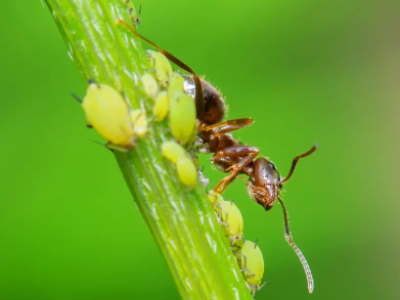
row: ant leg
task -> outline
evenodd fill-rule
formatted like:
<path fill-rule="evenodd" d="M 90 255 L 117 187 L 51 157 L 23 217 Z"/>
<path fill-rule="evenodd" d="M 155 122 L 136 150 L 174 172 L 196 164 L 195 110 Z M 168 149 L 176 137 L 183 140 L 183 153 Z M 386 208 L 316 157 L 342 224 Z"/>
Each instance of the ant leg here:
<path fill-rule="evenodd" d="M 203 87 L 200 79 L 198 75 L 188 66 L 180 60 L 170 53 L 149 40 L 141 35 L 134 29 L 125 22 L 119 19 L 117 22 L 118 26 L 120 24 L 124 26 L 135 35 L 135 36 L 149 44 L 163 54 L 169 60 L 184 70 L 193 75 L 193 79 L 195 84 L 196 90 L 195 98 L 197 118 L 199 120 L 203 117 L 204 113 L 204 98 Z"/>
<path fill-rule="evenodd" d="M 204 132 L 205 131 L 209 131 L 218 128 L 216 129 L 213 135 L 214 137 L 227 133 L 237 130 L 250 125 L 253 124 L 253 120 L 250 118 L 244 118 L 240 119 L 229 120 L 219 123 L 211 125 L 209 125 L 199 124 L 199 130 Z"/>
<path fill-rule="evenodd" d="M 293 160 L 291 168 L 288 175 L 282 180 L 278 183 L 282 184 L 286 183 L 289 180 L 293 173 L 297 164 L 300 159 L 306 157 L 310 155 L 317 150 L 318 146 L 318 144 L 315 144 L 310 150 L 303 154 L 296 156 Z"/>
<path fill-rule="evenodd" d="M 217 158 L 221 157 L 238 158 L 244 156 L 239 162 L 230 166 L 226 171 L 232 170 L 232 172 L 227 176 L 220 181 L 214 190 L 222 195 L 223 192 L 230 183 L 237 175 L 241 171 L 249 165 L 255 158 L 259 153 L 259 149 L 255 147 L 243 146 L 232 146 L 218 152 L 213 156 Z"/>

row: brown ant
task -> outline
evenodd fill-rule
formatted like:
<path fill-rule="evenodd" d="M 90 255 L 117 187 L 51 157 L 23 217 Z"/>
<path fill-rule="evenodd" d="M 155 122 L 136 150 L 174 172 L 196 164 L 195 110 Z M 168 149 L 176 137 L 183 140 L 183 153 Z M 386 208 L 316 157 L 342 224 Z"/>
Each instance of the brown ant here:
<path fill-rule="evenodd" d="M 116 22 L 125 26 L 136 36 L 151 45 L 164 55 L 172 62 L 193 76 L 185 76 L 184 91 L 193 97 L 196 104 L 197 118 L 199 122 L 199 136 L 198 143 L 200 153 L 214 153 L 211 162 L 220 170 L 224 172 L 230 172 L 230 174 L 221 180 L 214 190 L 219 193 L 223 193 L 227 186 L 240 174 L 247 174 L 251 180 L 244 179 L 247 183 L 247 191 L 251 198 L 264 207 L 266 211 L 270 210 L 278 198 L 283 210 L 286 240 L 294 250 L 299 258 L 305 271 L 308 283 L 308 291 L 312 293 L 314 285 L 311 271 L 303 254 L 293 241 L 289 228 L 287 210 L 280 196 L 283 186 L 291 177 L 299 160 L 310 155 L 317 149 L 318 145 L 314 145 L 309 151 L 294 158 L 288 175 L 283 179 L 274 164 L 268 159 L 264 157 L 255 158 L 259 155 L 259 148 L 245 145 L 234 139 L 230 133 L 253 123 L 252 118 L 247 118 L 222 121 L 225 115 L 225 103 L 219 92 L 209 83 L 201 78 L 189 67 L 173 55 L 142 36 L 121 19 Z"/>

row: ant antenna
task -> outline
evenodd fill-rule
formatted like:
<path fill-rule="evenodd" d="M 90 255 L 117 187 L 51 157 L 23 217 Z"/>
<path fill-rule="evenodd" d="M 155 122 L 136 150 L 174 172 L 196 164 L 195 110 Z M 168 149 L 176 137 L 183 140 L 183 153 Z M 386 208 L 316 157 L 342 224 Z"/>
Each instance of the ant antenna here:
<path fill-rule="evenodd" d="M 287 182 L 290 179 L 294 172 L 295 168 L 297 164 L 300 159 L 306 157 L 310 155 L 317 150 L 318 146 L 318 144 L 315 144 L 310 150 L 303 154 L 296 156 L 293 160 L 291 168 L 288 175 L 282 180 L 278 183 L 281 184 L 283 184 Z"/>
<path fill-rule="evenodd" d="M 197 119 L 201 119 L 204 114 L 204 97 L 203 88 L 199 76 L 188 66 L 180 60 L 170 53 L 149 40 L 141 35 L 134 29 L 121 19 L 116 20 L 117 25 L 123 25 L 137 37 L 145 41 L 164 55 L 172 62 L 181 68 L 188 72 L 192 74 L 195 84 L 196 92 L 195 99 L 196 107 Z"/>
<path fill-rule="evenodd" d="M 312 274 L 309 266 L 304 256 L 301 251 L 293 241 L 292 238 L 289 227 L 288 216 L 287 211 L 282 199 L 278 197 L 279 202 L 280 202 L 283 209 L 284 218 L 285 232 L 285 237 L 287 241 L 296 253 L 300 260 L 304 269 L 307 279 L 308 285 L 308 289 L 309 293 L 312 293 L 314 286 L 314 284 Z"/>

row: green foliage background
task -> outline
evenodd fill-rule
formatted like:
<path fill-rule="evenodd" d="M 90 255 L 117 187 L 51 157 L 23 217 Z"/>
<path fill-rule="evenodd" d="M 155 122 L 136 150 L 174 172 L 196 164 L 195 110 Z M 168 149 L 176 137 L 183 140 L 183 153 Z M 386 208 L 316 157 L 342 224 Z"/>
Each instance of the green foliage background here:
<path fill-rule="evenodd" d="M 285 175 L 294 156 L 309 149 L 314 142 L 319 142 L 320 148 L 313 156 L 301 162 L 293 178 L 285 187 L 284 199 L 289 210 L 293 236 L 309 261 L 317 287 L 311 297 L 307 292 L 305 277 L 299 261 L 284 239 L 282 213 L 279 205 L 268 213 L 249 199 L 243 182 L 239 180 L 226 192 L 227 199 L 234 199 L 244 215 L 246 238 L 258 238 L 265 260 L 265 278 L 270 284 L 257 294 L 257 299 L 398 299 L 400 274 L 398 226 L 400 205 L 397 187 L 399 163 L 399 89 L 400 67 L 398 35 L 400 5 L 388 0 L 382 1 L 252 0 L 238 4 L 230 1 L 149 1 L 141 1 L 143 11 L 140 32 L 172 52 L 222 90 L 230 107 L 229 118 L 252 117 L 257 121 L 252 127 L 237 132 L 236 136 L 248 144 L 260 147 L 262 155 L 269 156 Z M 47 9 L 38 1 L 11 1 L 0 12 L 0 83 L 2 94 L 0 114 L 0 134 L 2 141 L 0 158 L 0 299 L 180 299 L 158 249 L 133 202 L 112 154 L 88 140 L 100 138 L 95 133 L 86 129 L 82 110 L 68 94 L 72 91 L 84 96 L 85 86 Z M 223 174 L 212 169 L 207 156 L 202 156 L 202 163 L 214 186 Z"/>

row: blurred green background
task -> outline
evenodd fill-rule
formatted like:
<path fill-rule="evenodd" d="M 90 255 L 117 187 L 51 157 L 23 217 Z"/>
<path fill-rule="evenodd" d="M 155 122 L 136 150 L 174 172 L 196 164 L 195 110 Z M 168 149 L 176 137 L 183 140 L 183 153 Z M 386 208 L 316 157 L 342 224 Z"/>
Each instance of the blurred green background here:
<path fill-rule="evenodd" d="M 251 0 L 239 3 L 230 1 L 170 1 L 142 0 L 142 21 L 139 31 L 176 55 L 222 90 L 230 107 L 229 118 L 252 117 L 257 123 L 236 133 L 242 141 L 260 148 L 262 154 L 271 158 L 284 175 L 288 172 L 292 158 L 319 142 L 320 148 L 315 154 L 301 162 L 284 195 L 295 240 L 309 261 L 315 280 L 314 294 L 308 295 L 304 272 L 297 258 L 284 239 L 282 213 L 279 205 L 268 213 L 248 198 L 243 181 L 235 182 L 226 192 L 227 199 L 235 199 L 245 218 L 245 237 L 258 240 L 265 259 L 265 278 L 270 284 L 255 295 L 259 299 L 399 299 L 399 227 L 400 193 L 397 189 L 400 146 L 399 131 L 400 57 L 399 28 L 400 4 L 392 1 Z M 70 96 L 71 90 L 83 96 L 85 85 L 76 67 L 67 54 L 66 47 L 48 10 L 38 1 L 10 1 L 0 11 L 0 81 L 2 96 L 0 115 L 0 134 L 2 141 L 0 158 L 0 299 L 180 299 L 174 283 L 151 235 L 133 202 L 112 154 L 87 140 L 97 138 L 96 134 L 86 129 L 82 110 Z M 213 187 L 224 174 L 212 169 L 206 155 L 201 160 Z"/>

